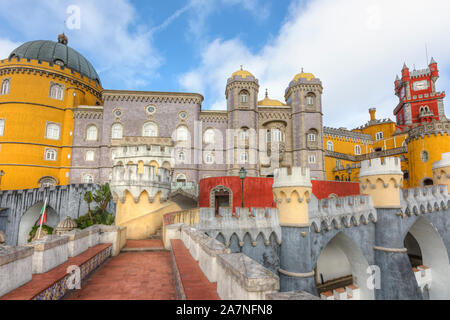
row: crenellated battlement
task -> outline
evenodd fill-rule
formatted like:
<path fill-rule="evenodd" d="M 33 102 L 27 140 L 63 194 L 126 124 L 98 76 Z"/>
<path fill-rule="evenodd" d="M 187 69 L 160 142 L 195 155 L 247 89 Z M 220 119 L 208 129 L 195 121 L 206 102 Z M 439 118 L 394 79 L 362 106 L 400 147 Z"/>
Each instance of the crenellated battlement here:
<path fill-rule="evenodd" d="M 292 167 L 290 174 L 287 168 L 283 168 L 275 169 L 274 176 L 274 181 L 273 188 L 294 187 L 307 187 L 311 188 L 312 187 L 310 175 L 310 168 Z"/>
<path fill-rule="evenodd" d="M 401 162 L 400 158 L 396 157 L 389 157 L 384 159 L 384 161 L 380 158 L 373 159 L 364 161 L 361 163 L 361 167 L 359 176 L 361 177 L 377 175 L 403 175 L 401 168 Z"/>
<path fill-rule="evenodd" d="M 270 245 L 270 237 L 274 232 L 278 244 L 281 244 L 281 229 L 279 221 L 278 210 L 275 208 L 236 208 L 236 215 L 233 215 L 232 208 L 219 208 L 219 216 L 216 216 L 214 208 L 200 208 L 200 220 L 198 224 L 198 229 L 206 233 L 213 238 L 217 238 L 220 233 L 224 237 L 226 244 L 229 245 L 233 234 L 236 234 L 240 247 L 244 246 L 244 236 L 249 235 L 253 246 L 256 246 L 258 236 L 262 234 L 266 245 Z"/>
<path fill-rule="evenodd" d="M 450 197 L 447 185 L 438 185 L 436 186 L 430 186 L 418 188 L 407 189 L 403 190 L 401 198 L 401 207 L 402 209 L 399 215 L 408 216 L 425 214 L 447 209 L 450 205 Z"/>
<path fill-rule="evenodd" d="M 311 225 L 318 234 L 323 229 L 330 232 L 333 228 L 340 229 L 344 227 L 348 228 L 352 226 L 359 226 L 361 223 L 365 225 L 369 224 L 370 221 L 377 222 L 377 213 L 372 203 L 370 195 L 362 195 L 358 196 L 353 196 L 337 198 L 332 198 L 319 200 L 314 197 L 311 200 L 309 207 L 309 217 Z"/>
<path fill-rule="evenodd" d="M 127 191 L 132 195 L 136 203 L 139 201 L 139 197 L 144 191 L 147 192 L 150 202 L 153 202 L 159 192 L 163 193 L 161 199 L 165 199 L 170 191 L 170 171 L 164 168 L 159 168 L 156 174 L 155 167 L 148 165 L 143 165 L 142 169 L 140 169 L 138 164 L 129 164 L 125 166 L 121 164 L 118 164 L 113 167 L 111 186 L 111 190 L 115 196 L 119 197 L 121 202 L 125 202 L 125 196 Z"/>

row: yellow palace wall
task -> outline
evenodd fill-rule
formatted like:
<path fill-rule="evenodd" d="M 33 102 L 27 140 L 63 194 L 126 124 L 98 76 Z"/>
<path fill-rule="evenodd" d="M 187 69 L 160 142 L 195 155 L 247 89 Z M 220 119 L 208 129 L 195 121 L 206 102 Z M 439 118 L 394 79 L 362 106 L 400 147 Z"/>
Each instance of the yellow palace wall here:
<path fill-rule="evenodd" d="M 56 179 L 59 185 L 66 185 L 69 181 L 68 173 L 70 169 L 73 137 L 73 130 L 74 122 L 72 109 L 80 105 L 94 105 L 101 102 L 101 86 L 94 81 L 56 65 L 50 66 L 48 62 L 28 61 L 24 59 L 19 60 L 15 58 L 10 61 L 5 60 L 0 61 L 0 82 L 4 79 L 10 79 L 10 90 L 8 94 L 0 95 L 0 119 L 5 119 L 4 135 L 0 137 L 0 170 L 4 171 L 0 186 L 1 190 L 10 190 L 34 188 L 39 187 L 39 180 L 44 177 L 52 177 Z M 60 124 L 60 136 L 59 140 L 46 139 L 46 126 L 48 122 Z M 64 100 L 53 99 L 49 97 L 51 83 L 57 83 L 64 86 Z M 46 161 L 44 157 L 46 148 L 51 148 L 57 150 L 57 161 Z"/>

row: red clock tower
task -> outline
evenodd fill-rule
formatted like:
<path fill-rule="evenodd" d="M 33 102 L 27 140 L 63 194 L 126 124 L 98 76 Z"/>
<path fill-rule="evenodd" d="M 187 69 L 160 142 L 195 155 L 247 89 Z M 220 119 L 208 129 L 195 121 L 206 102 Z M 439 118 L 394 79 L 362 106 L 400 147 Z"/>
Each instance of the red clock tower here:
<path fill-rule="evenodd" d="M 428 123 L 435 119 L 437 121 L 445 119 L 443 99 L 445 98 L 445 92 L 436 92 L 435 84 L 440 75 L 436 61 L 432 58 L 428 68 L 420 70 L 414 70 L 411 72 L 405 63 L 402 70 L 402 75 L 401 79 L 397 76 L 395 83 L 395 93 L 399 98 L 399 103 L 394 111 L 397 121 L 397 127 L 401 129 L 410 128 L 424 123 Z"/>

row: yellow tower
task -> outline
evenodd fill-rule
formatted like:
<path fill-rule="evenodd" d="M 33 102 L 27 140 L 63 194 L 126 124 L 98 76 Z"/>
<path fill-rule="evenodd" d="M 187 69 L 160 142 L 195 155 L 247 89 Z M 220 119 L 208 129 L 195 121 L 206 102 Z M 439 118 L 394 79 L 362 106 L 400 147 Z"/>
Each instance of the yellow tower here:
<path fill-rule="evenodd" d="M 312 191 L 312 187 L 309 168 L 293 167 L 290 175 L 288 172 L 288 168 L 281 168 L 275 170 L 273 187 L 274 199 L 279 210 L 280 220 L 280 225 L 283 227 L 304 227 L 309 225 L 308 205 L 310 201 Z"/>
<path fill-rule="evenodd" d="M 385 158 L 383 162 L 381 158 L 364 161 L 361 164 L 359 179 L 360 182 L 361 194 L 372 196 L 373 206 L 376 208 L 401 208 L 400 199 L 400 192 L 403 181 L 403 173 L 401 169 L 401 163 L 400 158 L 392 157 L 390 158 Z"/>
<path fill-rule="evenodd" d="M 78 52 L 67 46 L 68 41 L 66 36 L 63 34 L 58 37 L 58 42 L 40 40 L 28 42 L 15 49 L 6 60 L 0 60 L 0 170 L 4 172 L 0 182 L 0 190 L 11 190 L 33 188 L 51 185 L 68 185 L 71 163 L 73 135 L 74 129 L 73 110 L 80 105 L 102 105 L 102 89 L 99 77 L 92 65 Z"/>

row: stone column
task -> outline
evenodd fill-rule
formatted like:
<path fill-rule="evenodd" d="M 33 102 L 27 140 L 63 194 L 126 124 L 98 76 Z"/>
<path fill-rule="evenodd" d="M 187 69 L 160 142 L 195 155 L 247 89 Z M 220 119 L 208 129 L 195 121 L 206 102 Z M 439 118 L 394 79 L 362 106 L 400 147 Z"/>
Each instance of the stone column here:
<path fill-rule="evenodd" d="M 291 175 L 288 173 L 287 168 L 275 169 L 273 190 L 275 199 L 278 205 L 280 220 L 280 224 L 282 231 L 282 240 L 280 258 L 280 292 L 299 291 L 305 291 L 317 296 L 317 291 L 314 278 L 314 267 L 312 264 L 308 208 L 312 191 L 312 185 L 310 179 L 310 168 L 293 167 Z"/>
<path fill-rule="evenodd" d="M 375 244 L 374 249 L 376 266 L 378 266 L 380 271 L 380 287 L 375 287 L 375 296 L 377 300 L 388 300 L 421 299 L 422 297 L 418 288 L 414 275 L 411 271 L 411 267 L 407 253 L 407 249 L 404 248 L 402 234 L 402 221 L 397 214 L 401 211 L 400 194 L 403 181 L 403 174 L 401 170 L 401 162 L 399 158 L 385 158 L 384 162 L 379 158 L 362 162 L 359 178 L 360 182 L 361 194 L 370 195 L 372 199 L 374 208 L 376 208 L 378 219 L 375 231 Z"/>

